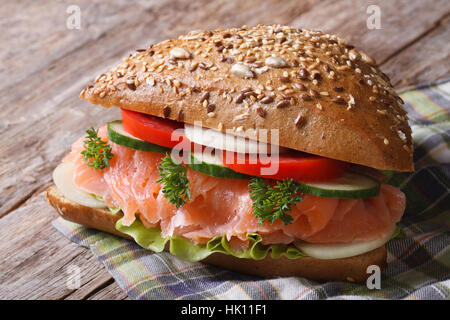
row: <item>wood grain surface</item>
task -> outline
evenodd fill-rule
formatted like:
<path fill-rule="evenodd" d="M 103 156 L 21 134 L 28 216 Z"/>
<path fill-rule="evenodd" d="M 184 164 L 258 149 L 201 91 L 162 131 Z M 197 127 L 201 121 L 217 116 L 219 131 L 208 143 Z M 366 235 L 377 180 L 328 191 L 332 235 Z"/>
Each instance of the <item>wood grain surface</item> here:
<path fill-rule="evenodd" d="M 103 1 L 75 0 L 71 1 L 33 0 L 4 2 L 0 7 L 0 133 L 0 299 L 123 299 L 127 298 L 108 273 L 87 249 L 73 244 L 54 229 L 50 223 L 57 215 L 46 202 L 42 192 L 51 182 L 51 172 L 76 139 L 90 126 L 98 126 L 119 117 L 118 111 L 92 106 L 78 98 L 78 94 L 85 85 L 134 50 L 168 38 L 173 38 L 190 30 L 277 23 L 317 29 L 337 34 L 375 58 L 390 77 L 397 88 L 433 81 L 450 76 L 450 0 L 413 0 L 379 1 L 293 0 L 236 1 L 213 0 L 190 1 L 186 0 L 130 1 L 123 0 Z M 377 5 L 381 11 L 381 29 L 368 30 L 366 23 L 368 5 Z M 70 289 L 67 285 L 67 267 L 75 264 L 81 268 L 81 285 L 79 289 Z M 68 29 L 66 23 L 69 16 L 66 9 L 71 5 L 78 5 L 81 11 L 81 29 Z"/>

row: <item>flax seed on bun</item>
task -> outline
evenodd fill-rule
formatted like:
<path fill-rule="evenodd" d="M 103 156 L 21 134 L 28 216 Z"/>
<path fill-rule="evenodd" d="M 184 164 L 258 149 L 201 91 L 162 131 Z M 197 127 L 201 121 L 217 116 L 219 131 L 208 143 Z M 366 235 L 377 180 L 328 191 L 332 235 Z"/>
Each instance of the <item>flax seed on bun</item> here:
<path fill-rule="evenodd" d="M 313 154 L 385 170 L 413 171 L 411 132 L 401 98 L 394 91 L 387 76 L 380 71 L 373 59 L 336 36 L 317 31 L 305 30 L 279 25 L 259 26 L 192 32 L 175 40 L 167 40 L 131 54 L 118 66 L 96 78 L 95 83 L 82 90 L 80 96 L 92 103 L 108 107 L 114 106 L 192 124 L 201 120 L 204 127 L 225 131 L 230 128 L 237 135 L 252 138 L 257 129 L 279 129 L 279 145 Z"/>

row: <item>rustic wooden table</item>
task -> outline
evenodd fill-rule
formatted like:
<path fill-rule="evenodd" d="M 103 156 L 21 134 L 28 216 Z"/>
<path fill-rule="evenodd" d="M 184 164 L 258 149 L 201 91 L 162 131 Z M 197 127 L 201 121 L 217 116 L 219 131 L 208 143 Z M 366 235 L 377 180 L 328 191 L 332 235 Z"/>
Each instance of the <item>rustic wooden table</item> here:
<path fill-rule="evenodd" d="M 2 3 L 0 9 L 0 223 L 0 299 L 128 299 L 100 263 L 93 257 L 88 249 L 73 244 L 52 227 L 51 222 L 57 214 L 47 203 L 42 191 L 51 184 L 51 172 L 68 150 L 72 142 L 90 126 L 98 126 L 118 117 L 118 111 L 91 106 L 77 97 L 85 85 L 133 50 L 169 38 L 173 38 L 190 30 L 248 25 L 281 23 L 305 28 L 315 28 L 338 34 L 376 59 L 397 88 L 436 80 L 450 75 L 450 0 L 345 1 L 293 0 L 200 1 L 180 0 L 131 1 L 119 0 L 101 2 L 88 0 L 52 1 L 15 0 Z M 67 268 L 70 264 L 81 267 L 81 286 L 78 290 L 67 287 Z M 376 21 L 369 5 L 377 5 L 381 14 L 381 29 L 368 29 Z M 80 10 L 80 29 L 71 28 L 77 21 L 73 20 L 78 9 Z"/>

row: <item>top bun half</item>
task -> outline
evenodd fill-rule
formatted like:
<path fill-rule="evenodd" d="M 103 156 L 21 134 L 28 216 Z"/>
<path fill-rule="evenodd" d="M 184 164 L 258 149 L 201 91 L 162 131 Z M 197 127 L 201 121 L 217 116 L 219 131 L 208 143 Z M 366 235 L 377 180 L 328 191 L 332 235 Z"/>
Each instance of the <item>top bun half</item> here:
<path fill-rule="evenodd" d="M 413 171 L 411 131 L 406 113 L 402 106 L 403 102 L 394 91 L 388 77 L 380 71 L 371 57 L 349 45 L 337 36 L 314 31 L 278 25 L 270 26 L 259 25 L 255 27 L 247 27 L 209 31 L 194 31 L 175 40 L 167 40 L 131 54 L 120 65 L 97 77 L 94 84 L 87 87 L 79 95 L 91 103 L 109 107 L 114 106 L 192 124 L 196 121 L 201 121 L 203 127 L 224 131 L 252 139 L 259 138 L 254 134 L 259 129 L 279 129 L 279 146 L 384 170 Z"/>

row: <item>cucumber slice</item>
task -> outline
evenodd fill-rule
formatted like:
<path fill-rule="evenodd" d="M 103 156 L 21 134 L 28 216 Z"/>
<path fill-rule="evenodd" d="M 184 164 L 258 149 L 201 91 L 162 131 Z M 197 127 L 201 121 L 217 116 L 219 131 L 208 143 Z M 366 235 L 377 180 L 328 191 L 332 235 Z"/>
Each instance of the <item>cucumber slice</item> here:
<path fill-rule="evenodd" d="M 161 153 L 165 153 L 170 152 L 170 148 L 165 147 L 154 144 L 148 142 L 135 137 L 125 131 L 122 124 L 121 119 L 116 121 L 110 122 L 107 124 L 108 132 L 108 138 L 113 142 L 117 144 L 122 145 L 129 148 L 141 151 L 150 152 Z"/>
<path fill-rule="evenodd" d="M 249 179 L 252 177 L 232 170 L 224 166 L 219 156 L 213 156 L 208 154 L 200 153 L 191 153 L 191 162 L 189 165 L 190 169 L 215 177 L 223 178 L 244 179 Z"/>
<path fill-rule="evenodd" d="M 307 255 L 311 257 L 324 260 L 327 259 L 339 259 L 351 257 L 366 253 L 370 251 L 374 250 L 382 246 L 392 238 L 393 230 L 395 230 L 395 225 L 391 232 L 387 233 L 380 238 L 371 241 L 355 243 L 345 244 L 320 244 L 310 243 L 299 241 L 294 242 L 295 246 Z"/>
<path fill-rule="evenodd" d="M 374 197 L 379 195 L 380 189 L 380 184 L 375 180 L 366 176 L 350 173 L 345 173 L 343 176 L 326 182 L 312 182 L 308 183 L 302 182 L 298 182 L 301 191 L 305 193 L 321 197 L 332 198 L 354 199 Z"/>

